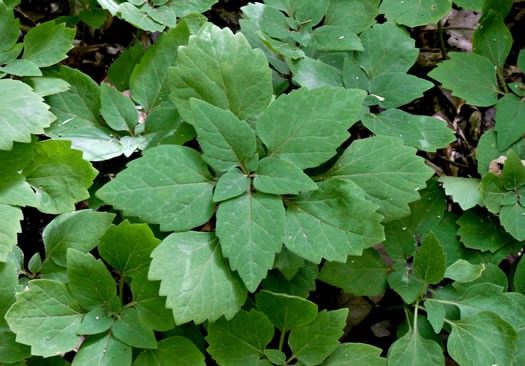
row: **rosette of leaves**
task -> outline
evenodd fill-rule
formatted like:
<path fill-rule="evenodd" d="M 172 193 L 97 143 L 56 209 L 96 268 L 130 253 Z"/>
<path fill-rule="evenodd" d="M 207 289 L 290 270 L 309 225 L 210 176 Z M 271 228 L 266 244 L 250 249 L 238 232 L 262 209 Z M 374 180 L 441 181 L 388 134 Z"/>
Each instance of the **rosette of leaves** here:
<path fill-rule="evenodd" d="M 382 222 L 409 215 L 408 203 L 419 199 L 418 190 L 433 173 L 415 153 L 416 149 L 404 145 L 400 139 L 382 136 L 355 141 L 341 155 L 336 151 L 349 135 L 347 131 L 356 120 L 366 95 L 363 90 L 325 87 L 314 89 L 301 88 L 272 101 L 271 72 L 262 50 L 253 50 L 244 36 L 209 24 L 203 27 L 198 35 L 190 37 L 188 44 L 179 48 L 176 65 L 170 71 L 171 100 L 184 120 L 193 126 L 201 150 L 175 145 L 164 145 L 144 150 L 144 156 L 129 163 L 128 167 L 96 193 L 99 198 L 129 216 L 158 225 L 162 231 L 174 231 L 153 252 L 148 278 L 161 281 L 160 294 L 167 297 L 166 305 L 172 309 L 176 323 L 214 321 L 222 315 L 231 320 L 245 301 L 247 291 L 254 292 L 275 265 L 298 292 L 304 294 L 304 283 L 294 282 L 296 277 L 311 278 L 310 264 L 323 260 L 345 262 L 349 255 L 361 255 L 362 251 L 384 239 Z M 319 167 L 333 158 L 314 178 L 308 169 Z M 275 284 L 269 276 L 263 286 Z M 215 233 L 203 232 L 215 227 Z M 200 231 L 188 231 L 203 226 Z"/>
<path fill-rule="evenodd" d="M 128 22 L 141 29 L 152 32 L 160 32 L 167 28 L 174 28 L 177 24 L 177 17 L 181 18 L 189 14 L 198 13 L 202 13 L 210 9 L 218 0 L 194 0 L 190 1 L 182 0 L 97 0 L 101 7 L 109 11 L 111 15 L 116 16 Z"/>

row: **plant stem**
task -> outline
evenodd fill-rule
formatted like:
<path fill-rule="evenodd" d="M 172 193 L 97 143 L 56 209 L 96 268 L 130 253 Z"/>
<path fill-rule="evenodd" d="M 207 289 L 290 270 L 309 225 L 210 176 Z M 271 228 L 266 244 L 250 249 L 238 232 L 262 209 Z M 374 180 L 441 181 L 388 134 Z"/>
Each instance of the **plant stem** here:
<path fill-rule="evenodd" d="M 505 82 L 503 74 L 502 69 L 503 68 L 499 67 L 497 69 L 498 80 L 499 78 L 500 83 L 503 87 L 503 89 L 505 93 L 509 93 L 508 87 L 507 86 Z"/>
<path fill-rule="evenodd" d="M 122 305 L 124 305 L 123 299 L 123 295 L 125 283 L 125 277 L 123 274 L 120 279 L 119 288 L 119 297 Z"/>
<path fill-rule="evenodd" d="M 443 29 L 442 25 L 441 20 L 437 22 L 438 28 L 438 34 L 441 51 L 444 59 L 447 57 L 447 54 L 445 42 L 443 33 Z"/>
<path fill-rule="evenodd" d="M 286 332 L 282 330 L 281 333 L 279 343 L 279 351 L 283 351 L 282 350 L 283 345 Z"/>

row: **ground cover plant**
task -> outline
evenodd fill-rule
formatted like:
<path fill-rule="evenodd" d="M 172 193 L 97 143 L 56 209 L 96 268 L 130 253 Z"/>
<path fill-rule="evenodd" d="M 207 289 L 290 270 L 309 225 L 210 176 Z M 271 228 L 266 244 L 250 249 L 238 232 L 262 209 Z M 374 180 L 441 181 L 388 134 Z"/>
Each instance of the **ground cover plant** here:
<path fill-rule="evenodd" d="M 158 0 L 38 1 L 0 0 L 0 365 L 216 365 L 233 366 L 258 365 L 400 365 L 525 365 L 525 261 L 522 256 L 525 239 L 525 55 L 517 21 L 525 12 L 520 1 L 269 0 L 257 2 Z"/>

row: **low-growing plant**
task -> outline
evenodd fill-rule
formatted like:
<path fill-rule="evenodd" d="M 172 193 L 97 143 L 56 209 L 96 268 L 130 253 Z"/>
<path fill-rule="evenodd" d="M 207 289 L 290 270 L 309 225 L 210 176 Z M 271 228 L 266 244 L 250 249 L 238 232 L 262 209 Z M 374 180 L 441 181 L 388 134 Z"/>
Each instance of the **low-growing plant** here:
<path fill-rule="evenodd" d="M 431 158 L 459 138 L 443 119 L 411 113 L 406 106 L 435 85 L 423 75 L 409 74 L 420 53 L 404 25 L 412 27 L 438 22 L 451 9 L 452 1 L 268 1 L 243 6 L 239 33 L 212 24 L 196 13 L 205 11 L 216 1 L 98 1 L 99 6 L 146 31 L 164 31 L 146 51 L 138 36 L 108 69 L 107 77 L 99 84 L 80 69 L 58 64 L 72 47 L 74 29 L 52 19 L 33 28 L 18 42 L 19 25 L 13 10 L 18 1 L 0 1 L 0 59 L 2 63 L 0 145 L 0 363 L 22 365 L 198 365 L 215 364 L 227 366 L 263 365 L 443 365 L 453 360 L 461 366 L 519 365 L 525 362 L 525 261 L 519 258 L 525 238 L 525 153 L 522 78 L 507 83 L 504 67 L 514 44 L 505 22 L 513 1 L 456 1 L 459 6 L 484 12 L 473 38 L 473 53 L 453 53 L 428 74 L 472 106 L 496 107 L 495 128 L 483 133 L 476 151 L 477 176 L 444 175 Z M 391 319 L 397 338 L 384 348 L 346 337 L 355 318 L 353 305 L 326 302 L 315 295 L 317 286 L 350 294 L 382 312 L 381 300 L 390 297 L 402 319 Z M 55 215 L 29 250 L 16 240 L 23 218 L 21 206 Z M 90 10 L 102 14 L 95 1 L 82 8 L 88 26 Z M 103 165 L 122 155 L 127 167 Z M 520 51 L 516 65 L 524 71 L 525 52 Z M 376 23 L 378 13 L 388 19 Z"/>

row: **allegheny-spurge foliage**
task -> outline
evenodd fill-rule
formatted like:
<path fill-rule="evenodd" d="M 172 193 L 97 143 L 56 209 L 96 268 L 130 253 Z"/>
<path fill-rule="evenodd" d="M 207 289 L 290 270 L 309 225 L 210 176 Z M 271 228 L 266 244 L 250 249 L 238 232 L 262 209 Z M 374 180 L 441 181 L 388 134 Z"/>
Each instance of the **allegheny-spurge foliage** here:
<path fill-rule="evenodd" d="M 0 0 L 0 364 L 19 365 L 127 366 L 178 365 L 264 366 L 269 365 L 438 366 L 455 362 L 462 366 L 525 365 L 525 260 L 520 257 L 525 241 L 525 89 L 523 82 L 525 51 L 517 49 L 508 26 L 513 0 L 303 0 L 267 0 L 242 6 L 238 32 L 212 24 L 204 15 L 217 0 L 96 0 L 71 2 L 69 15 L 21 27 L 20 0 Z M 476 170 L 467 175 L 441 169 L 431 161 L 439 151 L 466 137 L 457 122 L 411 113 L 410 104 L 438 84 L 450 99 L 479 111 L 495 107 L 495 121 L 468 153 Z M 328 305 L 316 295 L 316 286 L 343 292 L 381 309 L 381 299 L 390 298 L 405 320 L 391 320 L 398 337 L 385 348 L 346 339 L 355 305 L 341 302 Z M 446 53 L 443 38 L 441 62 L 417 76 L 412 71 L 420 53 L 410 32 L 424 26 L 443 37 L 442 19 L 456 9 L 479 12 L 479 24 L 471 36 L 472 51 Z M 110 66 L 101 84 L 69 62 L 77 31 L 96 33 L 114 21 L 132 28 L 135 38 Z M 29 206 L 54 217 L 29 244 L 18 240 Z M 108 167 L 112 170 L 101 175 L 95 167 Z"/>

